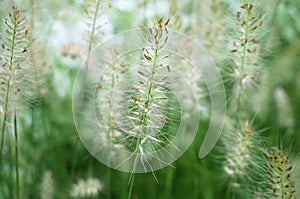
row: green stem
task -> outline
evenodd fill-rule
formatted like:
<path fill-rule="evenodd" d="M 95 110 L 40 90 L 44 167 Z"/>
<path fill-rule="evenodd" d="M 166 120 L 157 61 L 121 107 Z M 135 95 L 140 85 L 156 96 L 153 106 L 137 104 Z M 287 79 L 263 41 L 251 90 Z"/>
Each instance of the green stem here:
<path fill-rule="evenodd" d="M 249 21 L 251 13 L 248 10 L 247 12 L 247 16 L 245 22 L 245 31 L 243 35 L 243 39 L 245 40 L 240 42 L 242 43 L 244 42 L 241 59 L 242 59 L 241 63 L 241 67 L 242 71 L 244 71 L 247 57 L 247 49 L 248 45 L 249 29 Z M 239 92 L 237 98 L 237 99 L 234 111 L 234 113 L 237 113 L 239 110 L 241 103 L 241 97 Z M 240 80 L 238 87 L 239 86 L 242 84 L 243 78 L 243 76 Z M 244 75 L 243 73 L 242 75 Z"/>
<path fill-rule="evenodd" d="M 94 38 L 95 38 L 96 24 L 98 14 L 99 10 L 100 0 L 98 0 L 96 4 L 96 9 L 93 17 L 92 30 L 90 35 L 89 42 L 87 57 L 86 62 L 86 68 L 88 68 L 89 64 L 90 55 L 92 50 Z"/>
<path fill-rule="evenodd" d="M 2 127 L 1 139 L 0 154 L 0 166 L 2 161 L 2 157 L 4 142 L 5 130 L 7 119 L 8 104 L 9 92 L 10 88 L 9 90 L 9 85 L 10 81 L 8 79 L 8 87 L 6 93 L 5 101 L 4 112 Z"/>
<path fill-rule="evenodd" d="M 116 74 L 115 76 L 116 68 L 116 59 L 114 59 L 112 65 L 112 72 L 111 76 L 112 80 L 111 85 L 110 99 L 112 99 L 113 98 L 113 94 L 114 92 L 117 79 Z M 114 126 L 111 124 L 113 123 L 112 118 L 113 117 L 110 112 L 109 119 L 109 126 L 108 139 L 111 140 L 113 136 L 113 132 Z M 108 196 L 107 194 L 108 199 L 111 199 L 111 169 L 112 168 L 108 167 L 108 173 L 107 171 L 108 179 Z M 109 107 L 110 105 L 110 110 L 114 110 L 113 109 L 112 101 L 110 101 Z"/>
<path fill-rule="evenodd" d="M 133 173 L 132 176 L 130 183 L 130 187 L 128 195 L 128 199 L 131 199 L 132 198 L 133 188 L 135 177 L 135 173 Z"/>
<path fill-rule="evenodd" d="M 244 47 L 243 45 L 242 60 L 242 64 L 241 66 L 244 71 L 245 65 L 245 61 L 247 52 L 246 49 L 247 51 L 247 46 L 248 42 L 245 42 Z M 248 14 L 246 20 L 245 28 L 245 32 L 243 36 L 244 36 L 244 40 L 246 41 L 248 40 L 249 28 L 249 20 L 250 14 Z"/>
<path fill-rule="evenodd" d="M 107 176 L 108 174 L 107 184 L 108 182 L 107 198 L 110 199 L 111 199 L 111 168 L 110 167 L 106 167 L 108 168 Z"/>
<path fill-rule="evenodd" d="M 16 183 L 17 199 L 20 199 L 20 195 L 19 182 L 19 160 L 18 162 L 19 158 L 18 145 L 18 139 L 17 122 L 17 116 L 16 109 L 14 109 L 14 128 L 15 144 L 15 161 L 16 165 L 15 169 L 16 175 Z"/>
<path fill-rule="evenodd" d="M 150 82 L 147 94 L 147 99 L 145 103 L 144 109 L 145 110 L 149 108 L 150 98 L 151 95 L 152 97 L 152 94 L 153 80 L 154 76 L 156 67 L 158 58 L 158 44 L 156 44 L 155 55 L 154 54 L 154 59 L 152 67 Z M 144 110 L 141 117 L 141 121 L 140 124 L 142 127 L 145 126 L 147 114 Z"/>
<path fill-rule="evenodd" d="M 9 188 L 8 187 L 9 193 L 9 198 L 14 198 L 14 179 L 13 170 L 14 164 L 13 155 L 14 155 L 12 150 L 9 151 L 10 155 L 8 159 L 9 159 L 9 182 L 7 183 Z M 8 142 L 8 148 L 12 148 L 11 143 L 12 142 Z"/>

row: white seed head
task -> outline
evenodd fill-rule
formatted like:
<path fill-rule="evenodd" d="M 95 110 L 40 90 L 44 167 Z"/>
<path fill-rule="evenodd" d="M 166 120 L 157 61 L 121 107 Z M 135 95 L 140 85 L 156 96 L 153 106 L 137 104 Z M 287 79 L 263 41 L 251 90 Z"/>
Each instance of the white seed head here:
<path fill-rule="evenodd" d="M 43 175 L 41 185 L 40 195 L 41 199 L 50 199 L 54 198 L 54 180 L 51 171 L 45 171 Z"/>
<path fill-rule="evenodd" d="M 88 178 L 90 179 L 84 180 L 80 179 L 76 184 L 73 184 L 72 189 L 70 195 L 75 198 L 88 197 L 98 196 L 99 192 L 103 190 L 103 185 L 98 179 L 92 178 Z"/>

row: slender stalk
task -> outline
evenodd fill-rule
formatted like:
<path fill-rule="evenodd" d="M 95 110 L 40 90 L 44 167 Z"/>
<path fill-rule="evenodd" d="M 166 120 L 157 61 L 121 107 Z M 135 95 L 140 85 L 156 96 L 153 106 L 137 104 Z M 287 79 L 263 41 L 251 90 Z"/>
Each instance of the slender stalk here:
<path fill-rule="evenodd" d="M 0 166 L 2 161 L 2 156 L 4 143 L 5 129 L 7 121 L 7 117 L 8 105 L 8 100 L 9 96 L 8 98 L 9 92 L 9 85 L 6 92 L 5 102 L 4 111 L 3 121 L 2 124 L 1 139 L 0 154 Z M 8 82 L 9 84 L 9 79 Z"/>
<path fill-rule="evenodd" d="M 9 195 L 8 193 L 9 197 L 10 198 L 14 198 L 14 176 L 12 171 L 14 166 L 13 153 L 13 151 L 11 150 L 8 152 L 10 153 L 9 160 L 9 182 L 7 183 L 9 187 Z M 8 142 L 9 148 L 12 148 L 11 144 L 12 143 Z"/>
<path fill-rule="evenodd" d="M 133 188 L 134 183 L 135 179 L 135 173 L 130 174 L 132 175 L 130 183 L 130 187 L 128 195 L 128 199 L 131 199 L 132 198 Z"/>
<path fill-rule="evenodd" d="M 242 53 L 242 57 L 241 55 L 242 61 L 241 67 L 244 71 L 245 67 L 245 63 L 247 56 L 247 54 L 248 42 L 245 42 L 243 48 Z M 248 40 L 249 30 L 250 26 L 249 28 L 249 20 L 250 14 L 248 14 L 246 19 L 245 22 L 246 23 L 245 26 L 245 33 L 243 35 L 244 40 Z"/>
<path fill-rule="evenodd" d="M 89 61 L 91 52 L 93 47 L 93 43 L 95 36 L 96 27 L 96 23 L 98 15 L 99 10 L 100 0 L 98 0 L 96 4 L 96 8 L 93 18 L 92 29 L 89 40 L 89 44 L 88 49 L 86 63 L 86 68 L 90 67 L 89 66 Z"/>
<path fill-rule="evenodd" d="M 15 144 L 15 160 L 16 168 L 15 166 L 16 178 L 16 187 L 17 199 L 20 199 L 20 195 L 19 182 L 19 158 L 18 143 L 18 139 L 17 122 L 17 115 L 16 108 L 15 106 L 14 113 L 14 128 Z"/>
<path fill-rule="evenodd" d="M 108 168 L 107 176 L 108 174 L 107 185 L 108 183 L 107 197 L 109 199 L 111 199 L 111 189 L 112 191 L 111 186 L 111 168 L 110 167 L 106 167 Z"/>
<path fill-rule="evenodd" d="M 112 70 L 111 79 L 112 77 L 111 86 L 110 99 L 112 99 L 113 95 L 113 93 L 115 89 L 117 78 L 115 74 L 116 66 L 116 59 L 118 58 L 114 58 L 111 67 L 112 65 Z M 113 117 L 110 112 L 109 121 L 109 128 L 108 137 L 110 141 L 113 136 L 113 130 L 114 126 L 111 124 L 113 124 L 112 117 Z M 108 179 L 108 195 L 108 199 L 111 199 L 111 169 L 112 168 L 108 167 L 108 173 L 107 171 Z M 113 106 L 111 100 L 109 106 L 110 106 L 110 110 L 113 110 Z M 112 54 L 113 56 L 113 51 Z"/>
<path fill-rule="evenodd" d="M 150 98 L 150 96 L 152 96 L 153 81 L 156 67 L 158 58 L 158 44 L 156 44 L 155 51 L 154 59 L 152 67 L 150 82 L 149 86 L 148 91 L 147 99 L 144 106 L 146 108 L 144 108 L 145 110 L 149 108 Z M 141 117 L 141 121 L 140 126 L 143 127 L 144 127 L 146 122 L 147 112 L 144 111 Z"/>

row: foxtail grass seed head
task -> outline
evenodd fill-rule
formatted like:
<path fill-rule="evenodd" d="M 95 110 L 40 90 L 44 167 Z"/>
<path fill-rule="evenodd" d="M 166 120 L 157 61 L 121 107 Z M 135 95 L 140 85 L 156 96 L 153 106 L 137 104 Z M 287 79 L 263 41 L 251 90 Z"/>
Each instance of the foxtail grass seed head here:
<path fill-rule="evenodd" d="M 224 138 L 223 140 L 227 151 L 225 155 L 226 159 L 224 167 L 224 171 L 230 176 L 234 178 L 238 178 L 246 176 L 249 172 L 249 168 L 253 159 L 254 154 L 253 150 L 256 146 L 255 139 L 257 135 L 250 122 L 247 121 L 236 127 L 232 132 L 228 133 L 224 132 Z"/>
<path fill-rule="evenodd" d="M 276 89 L 274 93 L 274 99 L 276 103 L 277 113 L 277 123 L 279 127 L 284 128 L 289 128 L 293 127 L 294 123 L 293 112 L 290 100 L 284 88 L 280 88 L 280 87 Z"/>
<path fill-rule="evenodd" d="M 24 11 L 19 10 L 16 6 L 12 6 L 11 12 L 7 15 L 9 16 L 4 19 L 4 30 L 1 35 L 0 60 L 0 102 L 1 112 L 3 112 L 1 126 L 2 131 L 1 134 L 0 159 L 1 158 L 3 149 L 6 130 L 6 127 L 10 127 L 10 123 L 15 115 L 15 111 L 19 109 L 19 93 L 24 91 L 20 85 L 24 82 L 24 77 L 22 71 L 24 67 L 24 62 L 26 57 L 28 53 L 28 40 L 27 19 L 23 12 Z M 15 132 L 15 140 L 17 134 Z"/>
<path fill-rule="evenodd" d="M 196 134 L 199 122 L 199 107 L 197 98 L 193 89 L 197 86 L 198 79 L 189 78 L 193 74 L 186 75 L 188 69 L 194 70 L 196 76 L 201 76 L 199 71 L 203 70 L 203 74 L 208 74 L 206 79 L 209 86 L 209 92 L 212 92 L 212 102 L 221 103 L 212 105 L 213 109 L 213 115 L 216 119 L 211 126 L 222 124 L 215 121 L 223 120 L 219 110 L 224 110 L 225 96 L 223 100 L 214 100 L 213 96 L 223 97 L 224 89 L 218 82 L 219 73 L 201 46 L 189 38 L 168 29 L 172 19 L 165 19 L 159 18 L 150 26 L 117 34 L 114 38 L 106 41 L 93 52 L 88 70 L 81 70 L 83 76 L 85 71 L 88 83 L 96 90 L 91 90 L 90 101 L 85 99 L 85 104 L 81 105 L 77 98 L 81 89 L 76 90 L 73 96 L 75 123 L 82 122 L 78 127 L 83 142 L 87 142 L 87 147 L 90 152 L 107 165 L 119 170 L 135 173 L 153 171 L 167 166 L 178 158 L 186 150 Z M 217 140 L 218 136 L 211 138 L 208 135 L 206 144 L 201 151 L 201 155 L 206 154 L 214 145 L 212 140 Z M 83 112 L 91 117 L 82 119 Z M 115 156 L 104 156 L 104 154 L 111 154 L 111 150 Z M 98 142 L 101 136 L 106 143 Z M 80 88 L 80 81 L 76 81 L 76 85 Z M 116 53 L 108 52 L 111 47 Z M 209 133 L 215 135 L 220 129 L 219 127 L 214 133 Z M 186 69 L 180 64 L 185 62 Z M 119 150 L 115 146 L 120 146 L 123 150 Z M 214 126 L 208 129 L 213 132 Z"/>
<path fill-rule="evenodd" d="M 258 11 L 256 11 L 260 9 L 253 4 L 249 3 L 242 4 L 232 20 L 233 22 L 231 29 L 229 29 L 229 51 L 228 56 L 229 56 L 227 61 L 231 62 L 231 66 L 229 70 L 228 69 L 224 69 L 227 73 L 225 81 L 232 85 L 231 91 L 230 100 L 233 106 L 237 106 L 246 100 L 245 96 L 258 87 L 262 76 L 261 74 L 263 69 L 260 56 L 261 48 L 261 41 L 264 35 L 264 21 L 262 15 Z"/>
<path fill-rule="evenodd" d="M 1 54 L 1 64 L 0 69 L 1 87 L 2 92 L 9 90 L 13 94 L 18 93 L 19 89 L 18 85 L 22 82 L 22 75 L 19 71 L 24 67 L 23 63 L 28 52 L 28 31 L 26 26 L 27 24 L 27 19 L 24 15 L 22 11 L 17 8 L 18 7 L 13 6 L 11 11 L 8 17 L 4 19 L 6 27 L 5 31 L 2 33 Z M 5 95 L 1 95 L 1 98 L 7 95 L 3 94 Z M 9 86 L 12 89 L 8 89 Z"/>
<path fill-rule="evenodd" d="M 104 186 L 103 185 L 101 181 L 95 178 L 89 178 L 86 180 L 80 179 L 77 183 L 72 185 L 72 188 L 70 193 L 71 197 L 76 198 L 87 198 L 94 197 L 98 196 L 101 191 L 103 191 Z"/>
<path fill-rule="evenodd" d="M 28 107 L 35 108 L 43 104 L 45 100 L 47 94 L 49 93 L 50 87 L 48 83 L 52 71 L 46 59 L 46 54 L 45 47 L 40 39 L 39 41 L 33 37 L 33 34 L 30 30 L 30 44 L 28 47 L 28 51 L 27 56 L 25 62 L 25 66 L 22 70 L 23 81 L 20 87 L 23 92 L 21 94 L 22 100 Z"/>
<path fill-rule="evenodd" d="M 54 197 L 54 182 L 53 175 L 51 171 L 47 171 L 43 173 L 42 180 L 40 188 L 40 198 L 43 199 L 53 199 Z"/>
<path fill-rule="evenodd" d="M 123 127 L 119 131 L 120 137 L 116 139 L 118 143 L 124 145 L 133 152 L 143 154 L 157 149 L 165 145 L 169 138 L 163 127 L 168 121 L 167 110 L 167 106 L 170 100 L 169 82 L 168 74 L 172 70 L 170 65 L 163 63 L 169 58 L 170 54 L 164 54 L 162 50 L 168 42 L 168 33 L 167 26 L 171 20 L 168 19 L 164 21 L 161 17 L 154 25 L 155 26 L 149 28 L 146 33 L 149 46 L 141 49 L 140 67 L 137 66 L 135 82 L 123 82 L 118 84 L 129 85 L 124 88 L 123 99 L 126 101 L 117 104 L 122 105 L 120 110 L 114 110 L 117 112 L 124 112 L 121 116 L 119 125 Z M 100 77 L 104 80 L 117 80 L 118 76 Z M 127 102 L 129 108 L 127 112 L 122 111 L 122 106 L 126 106 Z M 107 119 L 102 117 L 100 123 L 103 123 Z M 123 81 L 125 80 L 131 79 L 128 75 Z M 100 85 L 102 89 L 104 85 Z"/>
<path fill-rule="evenodd" d="M 62 47 L 61 53 L 63 56 L 72 57 L 70 58 L 75 59 L 79 58 L 81 61 L 85 59 L 87 55 L 87 51 L 86 47 L 78 43 L 71 42 L 66 44 Z"/>
<path fill-rule="evenodd" d="M 84 35 L 87 45 L 86 56 L 84 60 L 86 61 L 86 67 L 89 67 L 89 63 L 91 52 L 99 43 L 102 39 L 103 34 L 104 34 L 102 30 L 103 26 L 105 26 L 107 22 L 106 22 L 102 20 L 101 19 L 104 14 L 104 9 L 106 9 L 110 7 L 110 2 L 101 0 L 85 0 L 82 6 L 87 20 L 85 21 L 86 28 L 85 35 Z M 82 53 L 81 51 L 80 56 Z"/>
<path fill-rule="evenodd" d="M 283 151 L 276 147 L 272 147 L 268 156 L 268 168 L 267 172 L 268 180 L 267 179 L 268 190 L 267 194 L 268 198 L 289 199 L 295 199 L 299 197 L 296 192 L 298 192 L 299 182 L 298 176 L 294 176 L 294 172 L 295 170 L 293 161 L 290 156 Z"/>

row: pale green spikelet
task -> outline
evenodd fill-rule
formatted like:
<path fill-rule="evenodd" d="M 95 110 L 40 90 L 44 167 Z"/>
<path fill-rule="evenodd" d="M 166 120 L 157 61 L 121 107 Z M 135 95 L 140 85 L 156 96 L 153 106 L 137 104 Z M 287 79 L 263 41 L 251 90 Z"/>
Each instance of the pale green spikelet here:
<path fill-rule="evenodd" d="M 53 175 L 51 171 L 47 171 L 43 174 L 42 178 L 40 190 L 40 198 L 43 199 L 53 199 L 54 197 L 54 182 Z"/>

